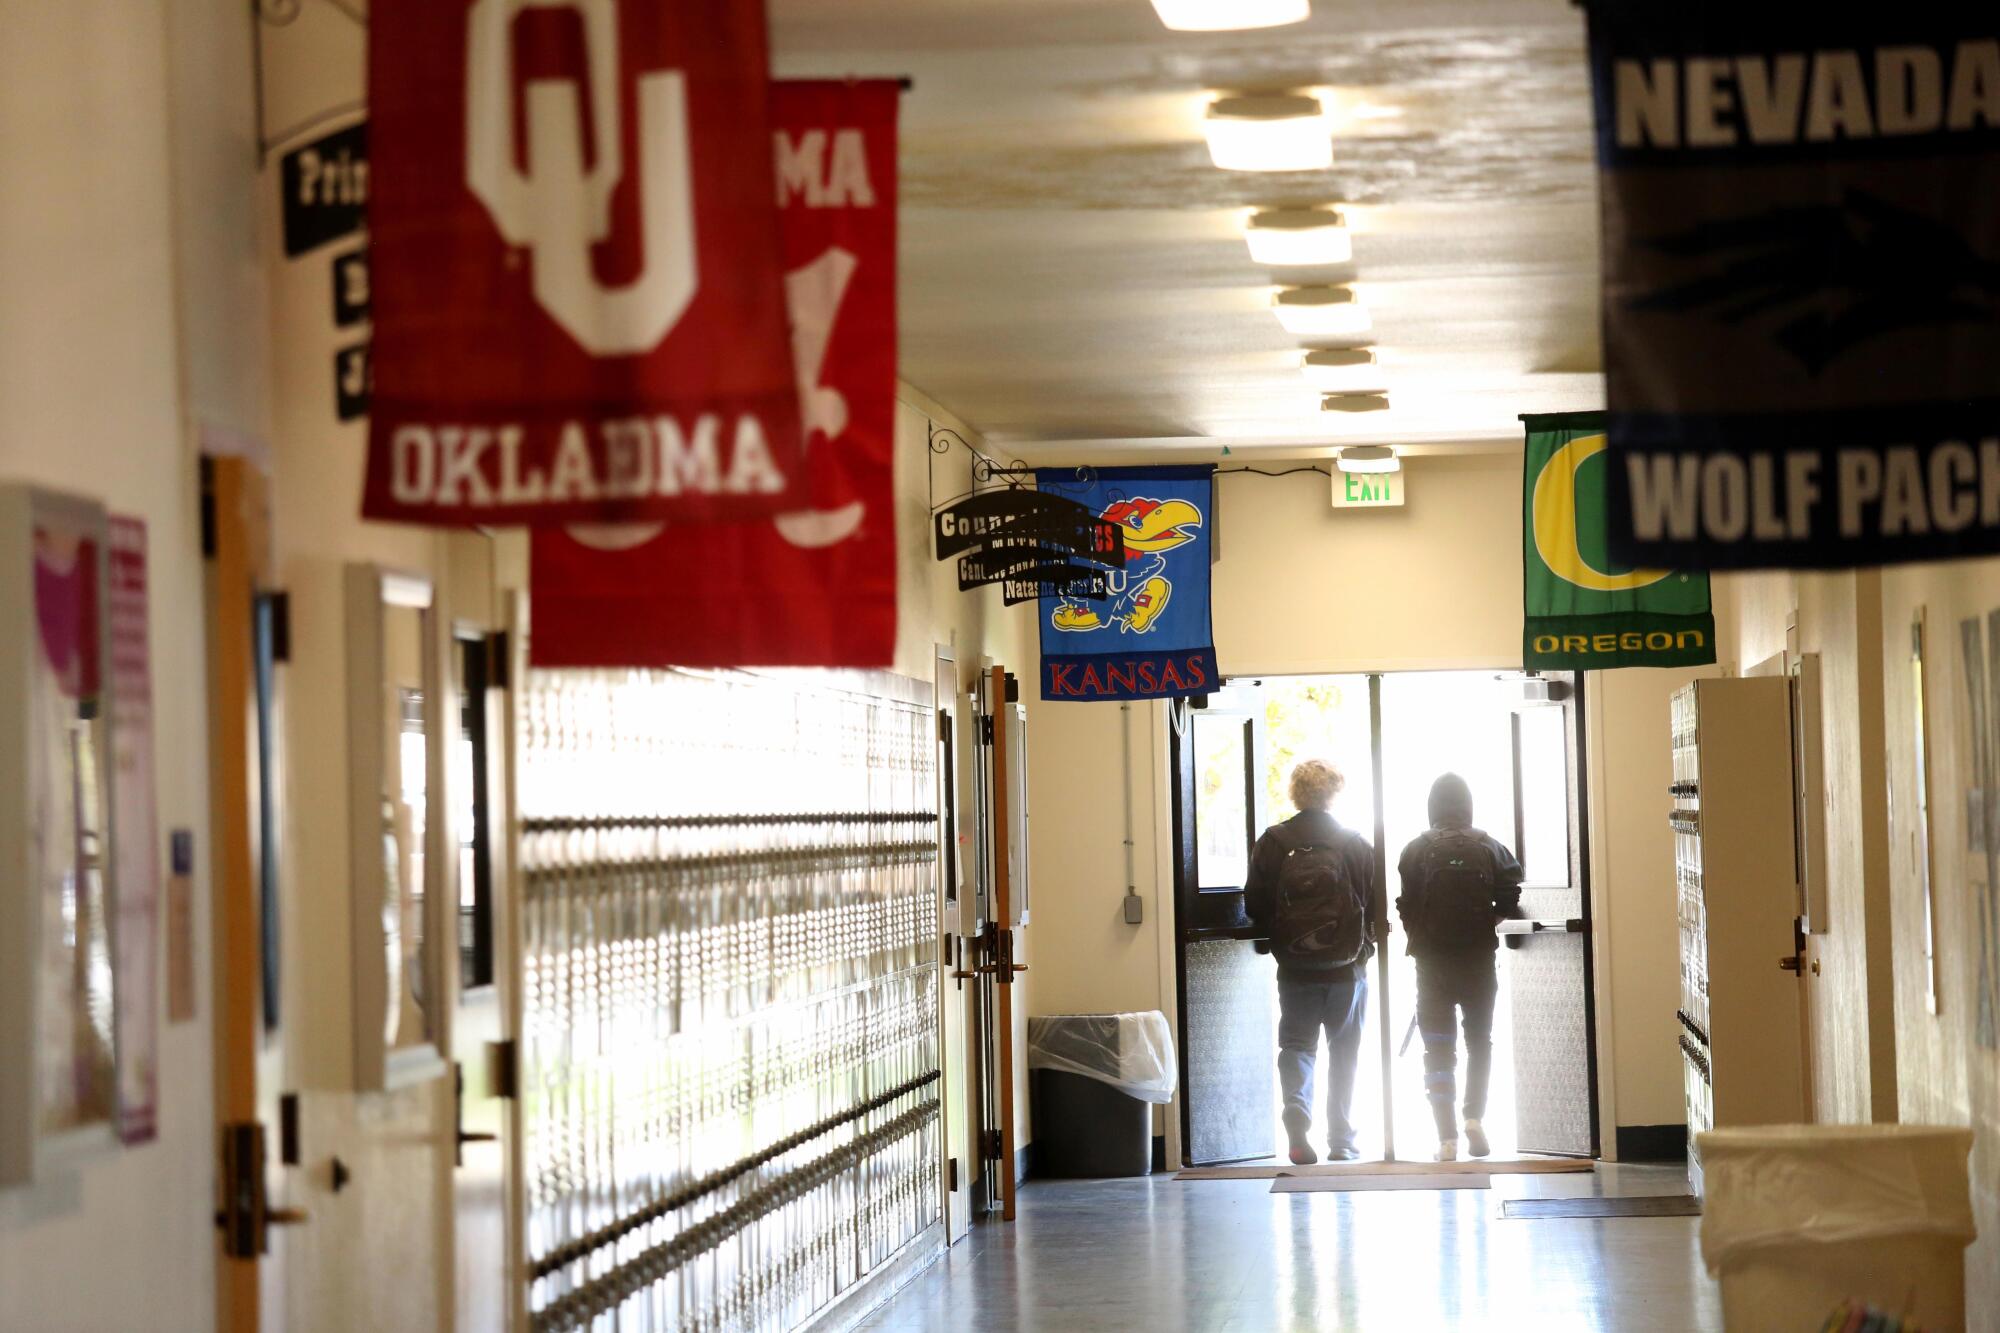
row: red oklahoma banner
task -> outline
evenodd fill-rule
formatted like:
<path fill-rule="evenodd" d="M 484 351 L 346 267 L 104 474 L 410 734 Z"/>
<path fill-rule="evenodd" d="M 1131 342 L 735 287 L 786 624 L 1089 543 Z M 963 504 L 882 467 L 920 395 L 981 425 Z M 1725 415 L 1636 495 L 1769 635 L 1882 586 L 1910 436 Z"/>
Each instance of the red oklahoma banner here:
<path fill-rule="evenodd" d="M 449 525 L 747 517 L 796 508 L 800 439 L 785 324 L 771 158 L 764 4 L 756 0 L 428 0 L 378 5 L 369 31 L 374 382 L 364 516 Z"/>
<path fill-rule="evenodd" d="M 776 83 L 773 99 L 785 264 L 799 396 L 807 426 L 806 507 L 769 521 L 707 526 L 539 529 L 533 534 L 531 573 L 534 618 L 530 655 L 536 665 L 885 666 L 894 659 L 897 579 L 893 470 L 896 351 L 897 84 L 873 81 Z"/>

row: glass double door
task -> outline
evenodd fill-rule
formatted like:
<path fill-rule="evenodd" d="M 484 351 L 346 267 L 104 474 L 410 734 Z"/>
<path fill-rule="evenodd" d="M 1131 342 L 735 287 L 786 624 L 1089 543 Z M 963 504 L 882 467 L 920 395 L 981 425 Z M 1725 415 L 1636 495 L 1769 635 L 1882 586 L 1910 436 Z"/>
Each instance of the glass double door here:
<path fill-rule="evenodd" d="M 1510 947 L 1502 951 L 1487 1129 L 1498 1154 L 1514 1150 L 1592 1156 L 1596 1151 L 1587 903 L 1583 871 L 1582 759 L 1575 680 L 1484 671 L 1269 678 L 1233 681 L 1204 707 L 1180 713 L 1173 748 L 1181 980 L 1184 1156 L 1194 1164 L 1270 1157 L 1282 1143 L 1275 1073 L 1275 969 L 1242 909 L 1242 890 L 1256 836 L 1294 813 L 1286 789 L 1293 766 L 1308 757 L 1329 761 L 1346 779 L 1331 813 L 1375 845 L 1389 933 L 1371 968 L 1371 998 L 1353 1102 L 1364 1155 L 1428 1157 L 1437 1143 L 1423 1082 L 1423 1044 L 1415 1029 L 1415 971 L 1393 913 L 1400 850 L 1429 826 L 1428 791 L 1439 774 L 1456 771 L 1473 789 L 1476 823 L 1516 850 L 1524 865 L 1523 921 L 1507 923 Z M 1322 1126 L 1327 1057 L 1322 1051 L 1313 1120 Z"/>

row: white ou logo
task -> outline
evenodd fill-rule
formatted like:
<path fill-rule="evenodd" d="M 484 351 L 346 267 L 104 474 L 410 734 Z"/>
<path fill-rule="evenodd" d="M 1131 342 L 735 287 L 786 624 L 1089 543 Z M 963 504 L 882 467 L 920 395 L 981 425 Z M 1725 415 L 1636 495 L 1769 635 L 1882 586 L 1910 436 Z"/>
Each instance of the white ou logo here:
<path fill-rule="evenodd" d="M 657 347 L 681 317 L 698 287 L 685 76 L 679 70 L 642 73 L 638 83 L 640 200 L 644 269 L 625 287 L 607 289 L 593 273 L 592 248 L 611 234 L 611 196 L 623 179 L 617 0 L 477 0 L 468 15 L 466 182 L 508 242 L 532 251 L 533 291 L 539 304 L 588 351 L 599 356 L 640 355 Z M 582 20 L 590 81 L 588 96 L 596 164 L 584 167 L 583 89 L 570 80 L 536 79 L 525 88 L 527 171 L 517 167 L 512 143 L 513 69 L 511 34 L 515 18 L 526 9 L 572 8 Z"/>

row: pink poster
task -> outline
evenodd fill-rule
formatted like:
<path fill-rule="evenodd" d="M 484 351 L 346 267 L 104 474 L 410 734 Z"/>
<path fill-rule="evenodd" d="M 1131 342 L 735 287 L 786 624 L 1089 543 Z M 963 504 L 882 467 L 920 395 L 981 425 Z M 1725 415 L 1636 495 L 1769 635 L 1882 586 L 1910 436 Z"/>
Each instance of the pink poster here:
<path fill-rule="evenodd" d="M 142 520 L 113 516 L 110 521 L 108 610 L 112 707 L 115 921 L 113 945 L 117 1000 L 117 1129 L 126 1144 L 150 1141 L 156 1134 L 158 1034 L 159 874 L 150 657 L 146 526 Z"/>
<path fill-rule="evenodd" d="M 104 853 L 110 816 L 106 777 L 104 655 L 102 637 L 104 540 L 102 520 L 91 509 L 53 500 L 36 502 L 33 529 L 33 597 L 38 652 L 32 656 L 29 696 L 32 721 L 28 769 L 32 874 L 42 902 L 37 1053 L 38 1131 L 52 1136 L 111 1122 L 115 1111 L 115 1010 L 110 877 Z"/>

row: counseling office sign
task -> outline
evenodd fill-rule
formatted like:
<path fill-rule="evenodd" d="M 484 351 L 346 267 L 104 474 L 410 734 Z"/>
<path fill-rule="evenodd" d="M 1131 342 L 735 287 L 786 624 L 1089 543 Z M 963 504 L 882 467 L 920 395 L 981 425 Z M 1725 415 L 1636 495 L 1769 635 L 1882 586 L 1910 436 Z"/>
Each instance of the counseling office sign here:
<path fill-rule="evenodd" d="M 1590 46 L 1604 202 L 1604 315 L 1612 553 L 1625 562 L 1659 568 L 1824 567 L 2000 552 L 2000 31 L 1982 6 L 1794 7 L 1637 0 L 1590 5 Z"/>
<path fill-rule="evenodd" d="M 1524 666 L 1532 670 L 1592 670 L 1640 666 L 1679 667 L 1716 662 L 1709 576 L 1705 572 L 1629 569 L 1611 558 L 1607 542 L 1606 478 L 1609 472 L 1603 414 L 1572 413 L 1524 417 L 1527 428 L 1524 474 Z"/>

